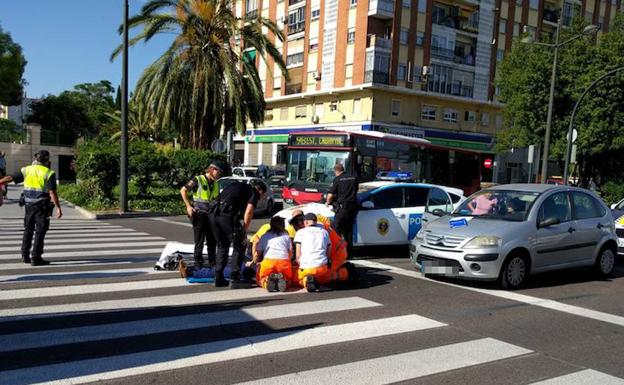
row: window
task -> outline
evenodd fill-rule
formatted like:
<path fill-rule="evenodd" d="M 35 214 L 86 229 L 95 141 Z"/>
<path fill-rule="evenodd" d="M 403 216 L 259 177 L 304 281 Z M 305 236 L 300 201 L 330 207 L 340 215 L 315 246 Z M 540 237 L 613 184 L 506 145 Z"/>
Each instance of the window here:
<path fill-rule="evenodd" d="M 427 203 L 427 199 L 429 194 L 429 188 L 407 187 L 405 190 L 405 207 L 425 207 Z"/>
<path fill-rule="evenodd" d="M 424 120 L 428 120 L 432 121 L 436 120 L 437 108 L 438 107 L 425 105 L 422 108 L 421 115 L 421 119 Z"/>
<path fill-rule="evenodd" d="M 269 121 L 273 120 L 273 109 L 267 109 L 265 110 L 264 119 L 265 121 Z"/>
<path fill-rule="evenodd" d="M 496 129 L 502 129 L 503 125 L 503 117 L 501 114 L 497 114 L 495 117 L 495 125 Z"/>
<path fill-rule="evenodd" d="M 257 0 L 247 0 L 246 5 L 246 14 L 249 14 L 255 12 L 253 11 L 257 11 Z"/>
<path fill-rule="evenodd" d="M 311 10 L 311 19 L 312 21 L 316 20 L 320 18 L 320 8 L 316 8 Z"/>
<path fill-rule="evenodd" d="M 427 5 L 427 1 L 425 0 L 419 0 L 418 3 L 418 12 L 421 13 L 426 13 Z"/>
<path fill-rule="evenodd" d="M 485 112 L 484 111 L 481 115 L 481 125 L 484 126 L 489 126 L 489 113 Z"/>
<path fill-rule="evenodd" d="M 557 218 L 563 223 L 571 220 L 569 196 L 566 192 L 559 192 L 561 193 L 556 193 L 548 197 L 543 203 L 538 213 L 538 221 L 540 222 L 549 218 Z"/>
<path fill-rule="evenodd" d="M 361 114 L 362 110 L 361 109 L 361 99 L 359 98 L 357 98 L 353 100 L 353 107 L 352 111 L 354 115 L 358 115 Z"/>
<path fill-rule="evenodd" d="M 350 7 L 352 7 L 352 8 L 357 6 L 357 0 L 350 0 Z"/>
<path fill-rule="evenodd" d="M 499 33 L 503 34 L 506 33 L 507 20 L 501 18 L 499 21 Z"/>
<path fill-rule="evenodd" d="M 411 0 L 402 0 L 402 7 L 405 8 L 411 8 Z"/>
<path fill-rule="evenodd" d="M 538 9 L 539 7 L 539 0 L 530 0 L 530 4 L 529 5 L 531 9 Z"/>
<path fill-rule="evenodd" d="M 514 37 L 518 37 L 520 33 L 520 24 L 518 23 L 514 23 L 513 30 L 513 35 Z"/>
<path fill-rule="evenodd" d="M 399 116 L 400 114 L 400 110 L 401 104 L 400 100 L 392 100 L 391 103 L 391 115 L 394 116 Z"/>
<path fill-rule="evenodd" d="M 562 15 L 563 13 L 563 17 L 562 24 L 566 26 L 570 26 L 572 23 L 574 9 L 572 4 L 568 2 L 564 2 L 563 6 L 563 10 Z"/>
<path fill-rule="evenodd" d="M 355 28 L 350 28 L 348 29 L 347 42 L 349 44 L 353 44 L 355 41 Z"/>
<path fill-rule="evenodd" d="M 284 121 L 289 119 L 289 108 L 287 107 L 285 107 L 280 109 L 280 120 Z"/>
<path fill-rule="evenodd" d="M 602 217 L 605 213 L 604 209 L 594 198 L 587 194 L 578 192 L 572 192 L 574 207 L 574 218 L 578 220 Z"/>
<path fill-rule="evenodd" d="M 434 187 L 431 191 L 428 201 L 426 211 L 431 212 L 436 209 L 440 209 L 446 212 L 451 212 L 451 203 L 446 193 L 440 189 Z"/>
<path fill-rule="evenodd" d="M 296 106 L 295 111 L 295 118 L 305 118 L 307 115 L 307 106 L 305 105 L 299 105 L 301 106 Z"/>
<path fill-rule="evenodd" d="M 293 11 L 288 14 L 288 33 L 291 34 L 301 32 L 305 29 L 305 7 L 301 7 Z"/>
<path fill-rule="evenodd" d="M 324 104 L 320 103 L 314 105 L 314 115 L 319 117 L 319 118 L 323 117 L 324 113 Z"/>
<path fill-rule="evenodd" d="M 420 83 L 422 80 L 422 67 L 417 65 L 416 64 L 413 68 L 413 82 L 418 83 Z"/>
<path fill-rule="evenodd" d="M 310 51 L 317 50 L 318 48 L 318 37 L 311 37 L 309 40 L 309 49 Z"/>
<path fill-rule="evenodd" d="M 496 58 L 497 62 L 501 62 L 504 58 L 504 50 L 502 49 L 498 49 L 496 54 Z"/>
<path fill-rule="evenodd" d="M 406 76 L 407 68 L 406 64 L 402 63 L 399 63 L 398 68 L 397 76 L 397 80 L 406 80 Z"/>
<path fill-rule="evenodd" d="M 287 66 L 295 66 L 302 65 L 303 63 L 304 53 L 302 52 L 298 52 L 300 53 L 290 54 L 292 55 L 287 55 L 286 62 Z"/>
<path fill-rule="evenodd" d="M 424 45 L 425 33 L 423 32 L 418 31 L 416 34 L 416 45 L 418 46 L 422 46 Z"/>
<path fill-rule="evenodd" d="M 443 120 L 446 122 L 453 123 L 457 123 L 458 117 L 458 113 L 455 109 L 446 108 L 444 111 Z"/>
<path fill-rule="evenodd" d="M 374 204 L 376 209 L 385 209 L 398 208 L 403 207 L 403 192 L 402 188 L 389 188 L 381 191 L 372 195 L 370 199 Z"/>
<path fill-rule="evenodd" d="M 408 44 L 409 29 L 407 28 L 401 28 L 400 33 L 400 44 L 404 44 L 404 45 Z"/>
<path fill-rule="evenodd" d="M 516 6 L 518 7 L 522 7 L 523 5 L 523 0 L 516 0 Z"/>
<path fill-rule="evenodd" d="M 345 67 L 345 78 L 348 79 L 352 79 L 353 75 L 353 64 L 346 64 Z"/>
<path fill-rule="evenodd" d="M 474 111 L 465 111 L 465 121 L 468 122 L 475 122 L 476 120 L 476 112 Z"/>

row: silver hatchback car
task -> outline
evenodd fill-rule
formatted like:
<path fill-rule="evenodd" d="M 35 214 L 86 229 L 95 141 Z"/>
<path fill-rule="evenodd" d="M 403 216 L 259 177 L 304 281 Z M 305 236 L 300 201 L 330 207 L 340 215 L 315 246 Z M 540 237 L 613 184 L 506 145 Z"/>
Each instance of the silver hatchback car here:
<path fill-rule="evenodd" d="M 529 184 L 501 185 L 475 193 L 465 201 L 451 214 L 436 210 L 432 213 L 441 217 L 423 226 L 410 245 L 410 258 L 424 274 L 453 276 L 471 279 L 488 280 L 499 280 L 502 287 L 508 289 L 518 288 L 525 282 L 529 274 L 558 269 L 593 265 L 600 275 L 607 276 L 614 271 L 617 252 L 617 238 L 613 219 L 610 211 L 601 200 L 589 191 L 568 186 Z"/>

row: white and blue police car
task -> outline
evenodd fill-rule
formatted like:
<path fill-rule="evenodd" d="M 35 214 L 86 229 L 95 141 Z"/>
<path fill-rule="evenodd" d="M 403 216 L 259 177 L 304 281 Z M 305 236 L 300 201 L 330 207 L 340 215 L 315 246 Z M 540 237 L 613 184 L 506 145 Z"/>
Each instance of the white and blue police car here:
<path fill-rule="evenodd" d="M 430 184 L 409 182 L 412 177 L 410 173 L 402 172 L 384 172 L 377 175 L 378 180 L 360 184 L 358 196 L 359 211 L 353 229 L 353 246 L 398 245 L 408 244 L 417 234 L 423 223 L 438 218 L 432 212 L 437 209 L 446 212 L 451 212 L 466 199 L 461 189 Z M 320 203 L 310 203 L 302 205 L 291 207 L 274 214 L 289 220 L 294 210 L 301 209 L 305 213 L 312 212 L 333 219 L 334 213 L 330 208 Z"/>

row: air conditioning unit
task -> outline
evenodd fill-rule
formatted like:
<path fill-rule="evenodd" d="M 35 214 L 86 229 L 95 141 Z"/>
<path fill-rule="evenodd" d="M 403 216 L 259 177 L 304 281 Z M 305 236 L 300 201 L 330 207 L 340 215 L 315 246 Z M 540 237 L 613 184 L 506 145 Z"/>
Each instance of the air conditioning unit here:
<path fill-rule="evenodd" d="M 321 80 L 321 72 L 316 71 L 318 72 L 313 72 L 313 78 L 318 81 Z"/>
<path fill-rule="evenodd" d="M 429 76 L 433 74 L 433 70 L 431 66 L 423 66 L 422 69 L 422 76 L 425 77 Z"/>
<path fill-rule="evenodd" d="M 318 115 L 314 115 L 311 120 L 313 124 L 318 124 L 320 120 L 320 119 Z"/>

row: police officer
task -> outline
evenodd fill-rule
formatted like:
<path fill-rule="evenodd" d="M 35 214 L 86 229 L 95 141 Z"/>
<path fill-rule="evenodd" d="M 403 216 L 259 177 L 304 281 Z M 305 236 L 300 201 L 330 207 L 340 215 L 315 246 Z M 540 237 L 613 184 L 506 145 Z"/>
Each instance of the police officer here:
<path fill-rule="evenodd" d="M 356 177 L 344 174 L 344 165 L 338 163 L 333 167 L 335 177 L 327 195 L 326 205 L 333 204 L 335 212 L 333 225 L 335 229 L 343 238 L 347 243 L 350 248 L 352 245 L 352 232 L 353 224 L 356 218 L 358 209 L 357 202 L 358 182 Z"/>
<path fill-rule="evenodd" d="M 208 256 L 208 264 L 214 267 L 216 260 L 216 243 L 210 223 L 210 213 L 214 209 L 214 205 L 219 194 L 219 186 L 217 181 L 223 173 L 225 167 L 224 162 L 218 161 L 214 161 L 204 170 L 204 174 L 196 176 L 192 179 L 184 186 L 180 190 L 182 198 L 186 206 L 187 215 L 190 219 L 193 226 L 194 244 L 194 257 L 196 269 L 201 269 L 204 263 L 203 256 L 203 251 L 204 243 L 206 243 Z M 189 190 L 193 195 L 193 204 L 191 204 L 188 196 Z"/>
<path fill-rule="evenodd" d="M 21 253 L 23 262 L 36 266 L 48 265 L 49 261 L 42 260 L 45 235 L 49 228 L 49 218 L 52 213 L 53 206 L 56 206 L 56 218 L 62 218 L 62 212 L 56 191 L 56 175 L 50 168 L 50 153 L 45 150 L 40 150 L 35 155 L 32 165 L 22 168 L 20 173 L 0 179 L 0 183 L 7 183 L 12 182 L 19 183 L 24 182 L 23 201 L 25 205 L 24 229 Z M 32 256 L 30 254 L 34 233 L 34 243 L 32 247 Z"/>
<path fill-rule="evenodd" d="M 251 180 L 248 184 L 241 182 L 234 182 L 225 187 L 219 196 L 216 209 L 213 216 L 214 223 L 213 230 L 218 245 L 215 272 L 215 286 L 226 286 L 227 282 L 224 278 L 223 272 L 227 262 L 230 243 L 233 248 L 230 279 L 230 287 L 234 289 L 241 287 L 240 279 L 241 275 L 240 269 L 244 254 L 246 234 L 250 226 L 254 210 L 258 202 L 266 192 L 266 185 L 256 180 Z"/>

